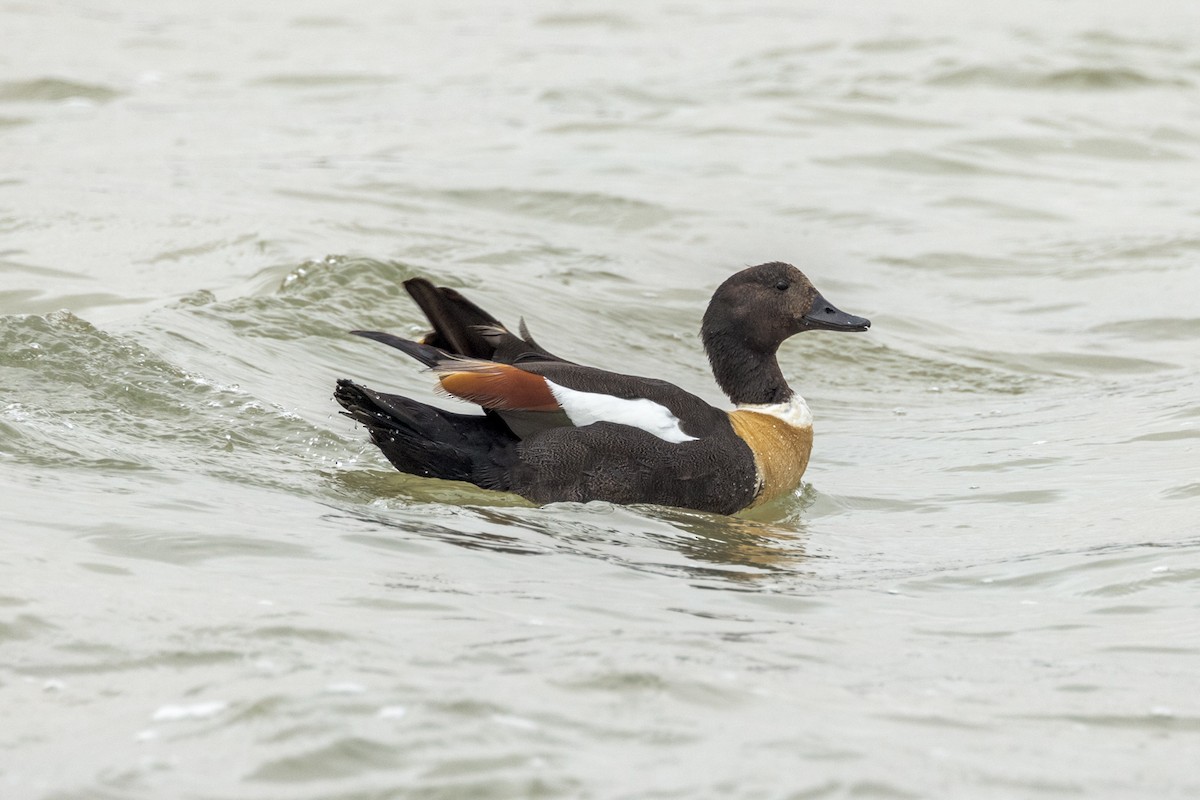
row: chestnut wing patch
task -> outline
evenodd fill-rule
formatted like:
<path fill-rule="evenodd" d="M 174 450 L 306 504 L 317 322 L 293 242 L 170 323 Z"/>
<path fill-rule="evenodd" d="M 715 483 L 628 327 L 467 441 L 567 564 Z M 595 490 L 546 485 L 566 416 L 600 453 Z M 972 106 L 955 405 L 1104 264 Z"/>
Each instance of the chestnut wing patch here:
<path fill-rule="evenodd" d="M 487 361 L 464 359 L 443 363 L 435 367 L 442 389 L 450 394 L 492 410 L 559 411 L 561 407 L 543 377 L 510 365 Z"/>

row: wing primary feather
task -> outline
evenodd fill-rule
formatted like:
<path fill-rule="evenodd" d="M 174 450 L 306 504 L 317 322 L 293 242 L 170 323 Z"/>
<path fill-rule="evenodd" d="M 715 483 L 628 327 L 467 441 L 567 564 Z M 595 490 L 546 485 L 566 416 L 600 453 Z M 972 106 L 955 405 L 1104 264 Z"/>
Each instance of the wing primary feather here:
<path fill-rule="evenodd" d="M 455 290 L 447 287 L 437 287 L 425 278 L 413 278 L 404 282 L 404 287 L 424 313 L 434 328 L 434 333 L 428 341 L 456 354 L 471 357 L 491 357 L 493 348 L 475 332 L 475 327 L 482 325 L 503 327 L 499 321 Z"/>
<path fill-rule="evenodd" d="M 451 358 L 450 354 L 436 347 L 383 332 L 358 330 L 351 330 L 350 334 L 374 340 L 398 349 L 428 367 L 434 367 L 444 360 Z"/>

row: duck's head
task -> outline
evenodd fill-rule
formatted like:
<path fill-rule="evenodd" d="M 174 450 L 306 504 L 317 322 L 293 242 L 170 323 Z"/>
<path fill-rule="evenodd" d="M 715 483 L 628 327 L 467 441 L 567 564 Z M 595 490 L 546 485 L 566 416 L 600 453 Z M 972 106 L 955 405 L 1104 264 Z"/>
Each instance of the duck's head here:
<path fill-rule="evenodd" d="M 733 275 L 718 287 L 704 316 L 702 332 L 707 347 L 716 338 L 737 337 L 754 352 L 773 353 L 786 338 L 806 330 L 865 331 L 870 327 L 870 320 L 840 311 L 822 296 L 803 273 L 791 264 L 772 262 L 745 269 Z"/>

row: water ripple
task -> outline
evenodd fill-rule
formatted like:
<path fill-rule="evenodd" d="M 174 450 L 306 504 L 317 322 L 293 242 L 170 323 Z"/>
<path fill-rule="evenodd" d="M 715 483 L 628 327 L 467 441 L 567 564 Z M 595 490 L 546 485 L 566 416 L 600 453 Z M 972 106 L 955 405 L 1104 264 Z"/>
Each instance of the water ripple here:
<path fill-rule="evenodd" d="M 928 85 L 943 87 L 990 87 L 1055 91 L 1100 91 L 1129 90 L 1153 87 L 1187 88 L 1193 85 L 1184 78 L 1151 76 L 1135 69 L 1124 67 L 1077 67 L 1041 70 L 1022 67 L 1002 67 L 976 65 L 942 71 L 927 79 Z"/>
<path fill-rule="evenodd" d="M 75 99 L 81 99 L 101 103 L 111 101 L 121 96 L 123 93 L 108 86 L 78 82 L 56 78 L 38 78 L 33 80 L 0 82 L 0 102 L 18 103 L 23 102 L 57 102 Z"/>

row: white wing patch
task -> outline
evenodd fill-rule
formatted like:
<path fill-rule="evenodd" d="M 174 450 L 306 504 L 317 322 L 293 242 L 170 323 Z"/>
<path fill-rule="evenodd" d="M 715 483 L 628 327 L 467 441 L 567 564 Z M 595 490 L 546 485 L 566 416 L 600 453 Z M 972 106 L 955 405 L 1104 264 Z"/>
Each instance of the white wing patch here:
<path fill-rule="evenodd" d="M 698 439 L 683 433 L 679 419 L 666 407 L 647 399 L 624 399 L 605 394 L 579 391 L 564 387 L 546 379 L 547 386 L 574 426 L 580 427 L 599 422 L 609 422 L 638 428 L 670 443 L 681 443 Z"/>

